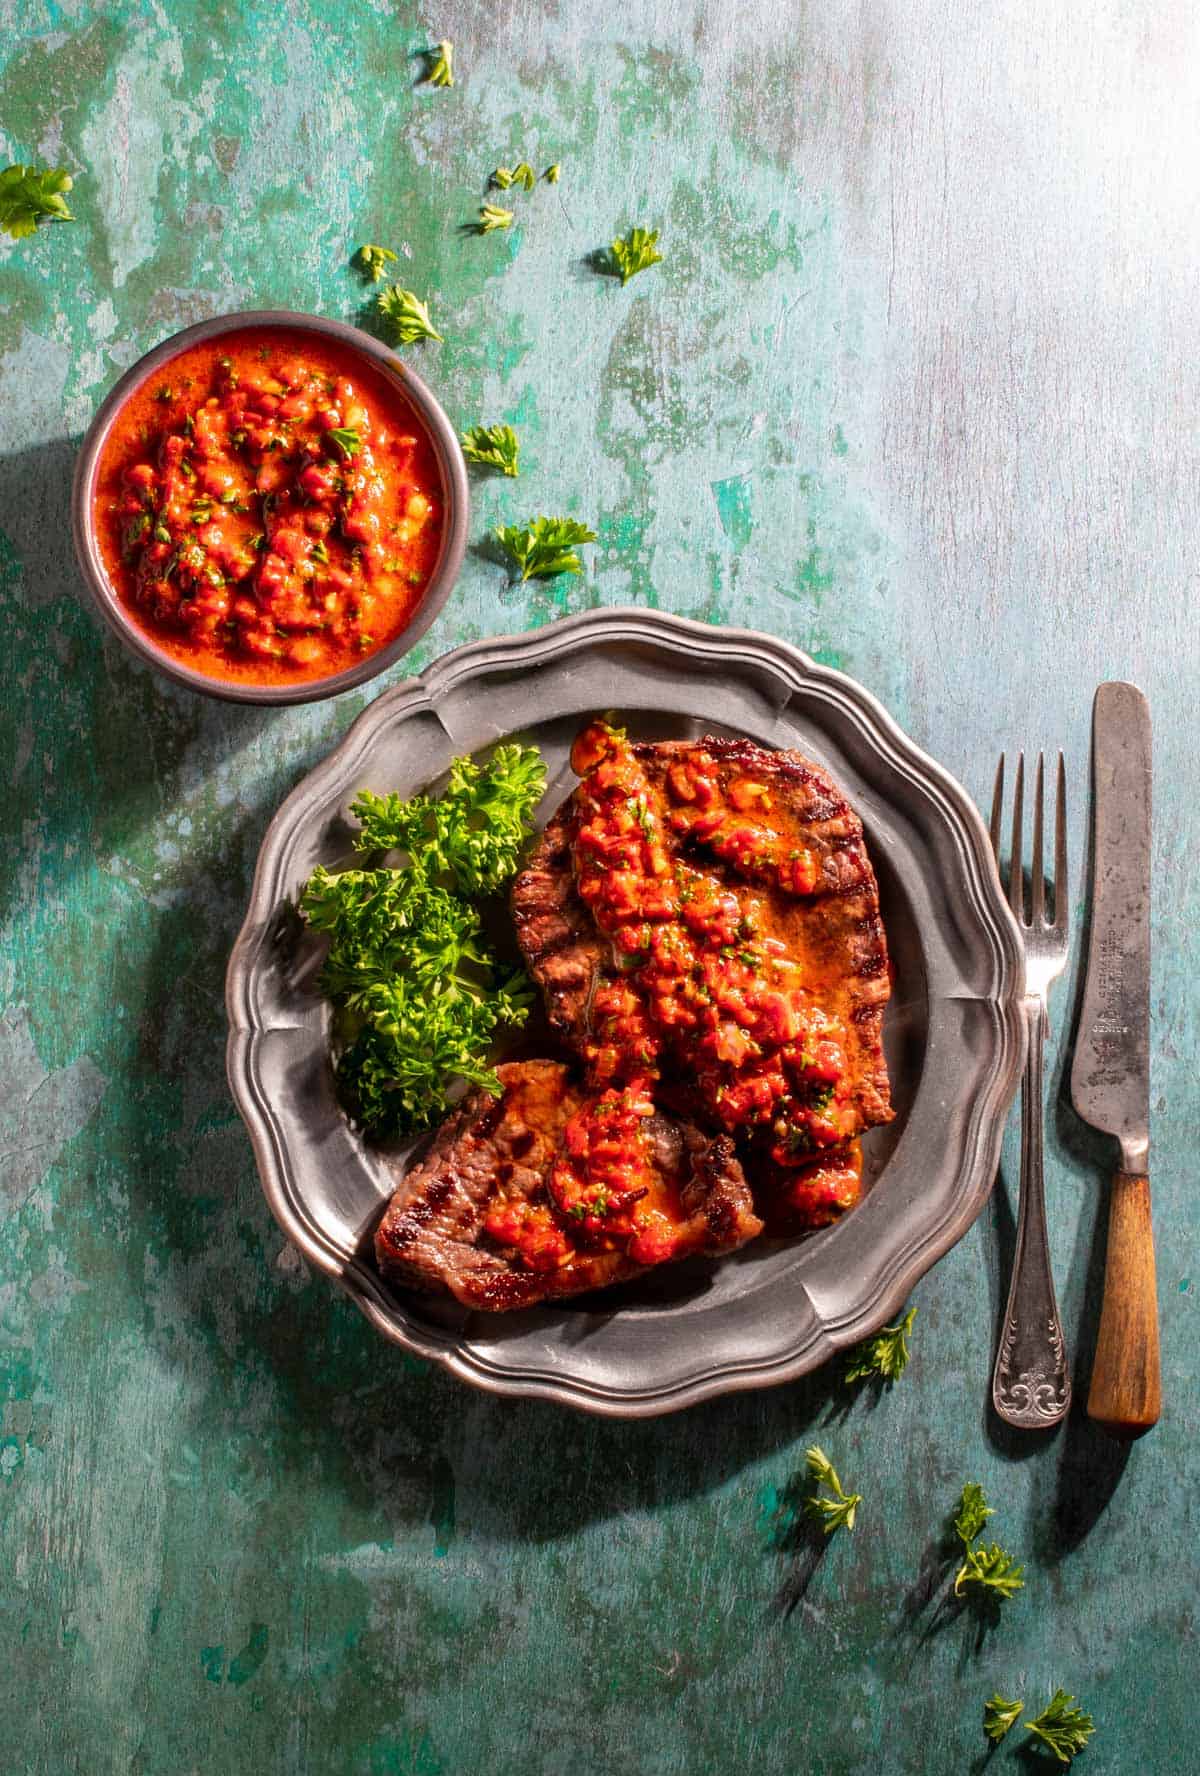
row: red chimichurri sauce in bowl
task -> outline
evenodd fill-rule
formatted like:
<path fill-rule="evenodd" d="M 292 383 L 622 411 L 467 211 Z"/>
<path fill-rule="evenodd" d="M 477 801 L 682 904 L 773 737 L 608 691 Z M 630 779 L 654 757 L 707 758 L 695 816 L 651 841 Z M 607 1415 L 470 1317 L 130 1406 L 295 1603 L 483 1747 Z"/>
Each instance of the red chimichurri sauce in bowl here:
<path fill-rule="evenodd" d="M 154 352 L 144 374 L 95 422 L 100 434 L 86 445 L 76 492 L 76 526 L 86 531 L 79 553 L 92 581 L 100 578 L 104 612 L 133 646 L 169 671 L 217 694 L 285 701 L 348 687 L 383 667 L 433 619 L 461 558 L 467 496 L 457 441 L 431 395 L 380 347 L 337 322 L 239 323 L 235 317 L 188 330 L 175 352 Z"/>

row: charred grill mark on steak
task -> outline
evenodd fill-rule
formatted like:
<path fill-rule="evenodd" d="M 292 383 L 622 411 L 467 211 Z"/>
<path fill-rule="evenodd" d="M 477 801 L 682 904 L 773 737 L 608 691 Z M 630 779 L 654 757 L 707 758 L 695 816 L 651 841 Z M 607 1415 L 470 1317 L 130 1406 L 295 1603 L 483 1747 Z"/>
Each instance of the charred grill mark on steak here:
<path fill-rule="evenodd" d="M 523 1269 L 514 1256 L 489 1238 L 483 1224 L 506 1173 L 505 1191 L 533 1202 L 545 1198 L 547 1177 L 567 1121 L 583 1099 L 564 1065 L 548 1061 L 530 1061 L 500 1066 L 501 1098 L 473 1091 L 439 1131 L 426 1158 L 404 1178 L 376 1233 L 376 1257 L 385 1276 L 411 1287 L 453 1295 L 467 1307 L 500 1312 L 586 1292 L 642 1274 L 647 1269 L 620 1250 L 579 1250 L 568 1264 L 548 1272 Z M 680 1195 L 687 1215 L 680 1257 L 728 1251 L 751 1239 L 762 1229 L 732 1143 L 657 1114 L 652 1142 L 659 1163 L 681 1173 Z"/>

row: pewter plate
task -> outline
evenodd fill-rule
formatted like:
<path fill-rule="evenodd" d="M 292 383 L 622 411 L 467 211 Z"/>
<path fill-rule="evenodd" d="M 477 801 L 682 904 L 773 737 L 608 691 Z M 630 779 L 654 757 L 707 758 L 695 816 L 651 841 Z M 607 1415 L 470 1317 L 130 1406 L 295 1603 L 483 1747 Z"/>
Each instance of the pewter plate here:
<path fill-rule="evenodd" d="M 635 610 L 599 610 L 529 634 L 461 647 L 369 705 L 331 756 L 298 786 L 273 819 L 262 846 L 246 921 L 231 955 L 227 981 L 229 1080 L 252 1140 L 266 1198 L 285 1233 L 307 1259 L 344 1288 L 385 1336 L 494 1394 L 545 1397 L 611 1417 L 651 1416 L 725 1392 L 795 1379 L 877 1328 L 900 1308 L 917 1279 L 964 1234 L 984 1203 L 995 1175 L 1003 1124 L 1024 1060 L 1023 959 L 1017 929 L 997 887 L 983 824 L 962 787 L 908 740 L 878 703 L 852 680 L 771 637 Z M 722 1261 L 691 1260 L 590 1299 L 506 1315 L 483 1315 L 388 1285 L 373 1267 L 372 1234 L 409 1151 L 368 1147 L 336 1106 L 329 1057 L 329 1010 L 313 987 L 321 954 L 295 914 L 295 897 L 315 865 L 340 866 L 352 852 L 347 807 L 362 786 L 409 794 L 436 783 L 454 758 L 511 736 L 539 745 L 550 770 L 543 820 L 575 784 L 566 753 L 583 718 L 611 710 L 640 738 L 743 734 L 768 747 L 794 747 L 828 767 L 864 820 L 896 975 L 884 1032 L 898 1117 L 866 1138 L 866 1196 L 842 1222 L 802 1242 L 757 1243 Z"/>

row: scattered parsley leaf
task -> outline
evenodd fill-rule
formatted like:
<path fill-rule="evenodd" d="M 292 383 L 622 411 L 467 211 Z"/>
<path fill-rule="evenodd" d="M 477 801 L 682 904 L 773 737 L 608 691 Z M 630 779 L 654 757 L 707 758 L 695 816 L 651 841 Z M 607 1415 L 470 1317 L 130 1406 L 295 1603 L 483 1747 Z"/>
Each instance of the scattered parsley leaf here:
<path fill-rule="evenodd" d="M 843 1524 L 847 1529 L 853 1530 L 857 1506 L 862 1502 L 861 1495 L 845 1492 L 838 1475 L 829 1459 L 819 1446 L 812 1446 L 806 1452 L 806 1464 L 815 1488 L 803 1503 L 810 1516 L 822 1523 L 827 1536 Z M 821 1496 L 818 1487 L 825 1487 L 832 1497 Z"/>
<path fill-rule="evenodd" d="M 902 1374 L 909 1360 L 907 1337 L 911 1332 L 917 1309 L 913 1307 L 909 1309 L 901 1321 L 894 1325 L 884 1327 L 874 1336 L 864 1341 L 851 1352 L 850 1359 L 843 1378 L 846 1384 L 873 1377 L 891 1385 Z"/>
<path fill-rule="evenodd" d="M 361 436 L 356 428 L 337 427 L 326 430 L 325 437 L 335 448 L 343 461 L 347 461 L 358 455 L 362 447 Z"/>
<path fill-rule="evenodd" d="M 363 272 L 371 277 L 372 282 L 378 282 L 384 274 L 387 263 L 397 261 L 397 254 L 389 249 L 373 244 L 364 244 L 358 248 L 357 255 Z"/>
<path fill-rule="evenodd" d="M 488 427 L 478 426 L 470 428 L 460 435 L 465 456 L 472 462 L 501 470 L 507 477 L 514 478 L 518 476 L 519 439 L 514 429 L 507 425 L 495 425 Z"/>
<path fill-rule="evenodd" d="M 984 1732 L 995 1744 L 1003 1739 L 1023 1711 L 1023 1701 L 1006 1699 L 997 1692 L 984 1704 Z"/>
<path fill-rule="evenodd" d="M 0 171 L 0 230 L 16 240 L 34 234 L 37 228 L 48 223 L 75 220 L 63 195 L 74 187 L 71 175 L 63 168 L 52 169 L 14 164 Z"/>
<path fill-rule="evenodd" d="M 489 203 L 480 207 L 477 231 L 482 235 L 498 229 L 509 229 L 514 218 L 514 212 Z"/>
<path fill-rule="evenodd" d="M 529 163 L 523 161 L 513 168 L 502 166 L 495 167 L 488 182 L 503 191 L 519 185 L 527 192 L 532 190 L 537 181 L 537 176 Z"/>
<path fill-rule="evenodd" d="M 499 746 L 484 766 L 467 757 L 453 762 L 446 789 L 438 797 L 418 796 L 405 800 L 394 794 L 383 798 L 364 790 L 350 809 L 362 826 L 354 842 L 361 851 L 405 850 L 427 875 L 449 874 L 463 893 L 495 892 L 515 869 L 534 811 L 545 790 L 546 768 L 537 749 L 512 743 Z"/>
<path fill-rule="evenodd" d="M 539 577 L 551 577 L 565 572 L 582 574 L 582 564 L 574 549 L 576 545 L 596 541 L 596 533 L 580 522 L 570 518 L 538 516 L 525 527 L 513 526 L 496 527 L 494 536 L 523 581 Z"/>
<path fill-rule="evenodd" d="M 555 184 L 559 181 L 561 170 L 560 163 L 554 163 L 547 167 L 542 176 L 545 181 L 551 184 Z"/>
<path fill-rule="evenodd" d="M 1037 1717 L 1026 1722 L 1028 1730 L 1042 1740 L 1062 1763 L 1069 1764 L 1077 1752 L 1083 1750 L 1095 1729 L 1092 1717 L 1074 1706 L 1075 1697 L 1058 1687 L 1047 1707 Z"/>
<path fill-rule="evenodd" d="M 427 83 L 436 87 L 450 87 L 454 86 L 453 69 L 453 45 L 452 41 L 442 40 L 435 51 L 426 52 L 430 58 L 431 66 L 427 78 Z"/>
<path fill-rule="evenodd" d="M 966 1547 L 970 1546 L 983 1527 L 988 1517 L 995 1514 L 994 1509 L 988 1505 L 981 1486 L 975 1482 L 968 1482 L 963 1486 L 958 1509 L 954 1519 L 954 1529 Z"/>
<path fill-rule="evenodd" d="M 426 305 L 411 291 L 392 285 L 379 295 L 377 302 L 378 309 L 392 327 L 397 342 L 403 344 L 413 343 L 426 339 L 441 341 L 443 337 L 434 327 Z"/>
<path fill-rule="evenodd" d="M 955 1577 L 954 1590 L 956 1596 L 961 1596 L 966 1586 L 976 1585 L 980 1588 L 979 1595 L 990 1594 L 1002 1600 L 1008 1599 L 1024 1585 L 1023 1567 L 1012 1560 L 1011 1556 L 995 1542 L 988 1549 L 982 1546 L 969 1548 L 965 1558 Z"/>
<path fill-rule="evenodd" d="M 656 251 L 659 230 L 649 231 L 635 226 L 627 236 L 614 238 L 611 248 L 613 260 L 620 273 L 622 286 L 626 285 L 634 275 L 662 261 L 662 255 Z"/>

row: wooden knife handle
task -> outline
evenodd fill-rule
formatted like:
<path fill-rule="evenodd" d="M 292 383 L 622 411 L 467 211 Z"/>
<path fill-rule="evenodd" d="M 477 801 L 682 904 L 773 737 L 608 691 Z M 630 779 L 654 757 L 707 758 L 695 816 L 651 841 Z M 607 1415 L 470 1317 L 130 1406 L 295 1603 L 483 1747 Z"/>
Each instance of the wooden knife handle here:
<path fill-rule="evenodd" d="M 1087 1407 L 1088 1415 L 1113 1436 L 1126 1441 L 1140 1437 L 1156 1423 L 1161 1413 L 1161 1382 L 1155 1263 L 1148 1177 L 1117 1172 L 1112 1183 L 1102 1310 Z"/>

